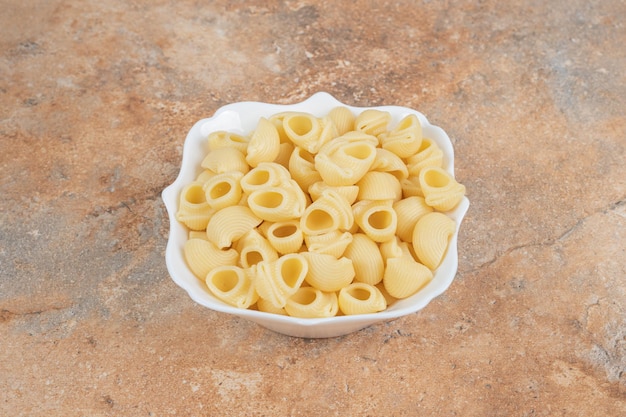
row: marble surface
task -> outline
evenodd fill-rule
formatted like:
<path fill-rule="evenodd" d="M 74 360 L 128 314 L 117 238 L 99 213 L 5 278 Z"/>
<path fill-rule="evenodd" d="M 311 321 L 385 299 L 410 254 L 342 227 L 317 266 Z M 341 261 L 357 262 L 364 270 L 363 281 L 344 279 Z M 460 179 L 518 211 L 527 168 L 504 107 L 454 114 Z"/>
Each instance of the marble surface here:
<path fill-rule="evenodd" d="M 0 415 L 23 416 L 240 416 L 311 415 L 408 416 L 617 416 L 626 414 L 626 36 L 624 1 L 363 1 L 136 1 L 104 0 L 76 1 L 2 1 L 0 34 Z M 456 177 L 466 185 L 472 205 L 459 234 L 459 274 L 449 290 L 421 312 L 342 337 L 316 340 L 291 338 L 196 305 L 168 276 L 163 259 L 169 224 L 159 194 L 178 174 L 183 138 L 196 120 L 211 116 L 220 105 L 245 100 L 292 103 L 324 90 L 352 106 L 393 104 L 416 108 L 449 133 L 456 149 Z"/>

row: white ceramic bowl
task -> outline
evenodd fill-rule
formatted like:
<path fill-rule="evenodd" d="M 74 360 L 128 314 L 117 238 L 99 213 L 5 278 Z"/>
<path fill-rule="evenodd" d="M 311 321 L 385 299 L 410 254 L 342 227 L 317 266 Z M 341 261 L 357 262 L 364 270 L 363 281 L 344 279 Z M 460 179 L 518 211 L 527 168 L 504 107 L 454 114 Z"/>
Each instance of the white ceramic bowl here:
<path fill-rule="evenodd" d="M 243 102 L 227 105 L 217 110 L 213 117 L 198 121 L 189 131 L 184 144 L 181 170 L 175 182 L 163 190 L 162 197 L 169 215 L 170 231 L 166 251 L 166 262 L 168 270 L 175 283 L 185 290 L 194 301 L 213 310 L 247 319 L 276 332 L 296 337 L 315 338 L 335 337 L 347 334 L 377 323 L 392 320 L 421 310 L 434 298 L 443 293 L 451 284 L 456 274 L 458 265 L 457 240 L 460 224 L 469 207 L 469 200 L 465 197 L 455 209 L 447 214 L 457 223 L 457 231 L 451 239 L 446 255 L 430 283 L 413 296 L 398 301 L 381 313 L 313 319 L 296 318 L 257 311 L 238 309 L 222 302 L 209 293 L 204 283 L 197 279 L 187 266 L 183 256 L 183 246 L 187 238 L 187 228 L 175 219 L 180 192 L 185 185 L 193 181 L 201 171 L 200 164 L 207 152 L 207 135 L 213 131 L 222 130 L 247 134 L 255 128 L 260 117 L 268 117 L 276 113 L 286 111 L 300 111 L 323 117 L 335 106 L 346 106 L 356 114 L 366 109 L 343 104 L 327 93 L 319 92 L 299 104 L 281 105 L 256 102 Z M 388 111 L 392 116 L 391 126 L 395 125 L 406 115 L 415 114 L 422 124 L 424 136 L 433 139 L 444 151 L 444 167 L 449 173 L 454 174 L 454 156 L 452 144 L 444 130 L 429 123 L 424 115 L 412 109 L 396 106 L 381 106 L 372 108 Z"/>

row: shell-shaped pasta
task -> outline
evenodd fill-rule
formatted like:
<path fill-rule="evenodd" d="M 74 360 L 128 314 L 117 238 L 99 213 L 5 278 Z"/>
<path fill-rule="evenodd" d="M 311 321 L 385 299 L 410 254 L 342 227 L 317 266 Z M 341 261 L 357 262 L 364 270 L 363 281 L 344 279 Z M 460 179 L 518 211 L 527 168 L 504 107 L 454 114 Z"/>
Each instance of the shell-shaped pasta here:
<path fill-rule="evenodd" d="M 373 285 L 378 283 L 383 279 L 384 265 L 383 259 L 377 244 L 366 235 L 362 233 L 354 234 L 351 242 L 344 252 L 344 256 L 352 260 L 355 271 L 355 281 L 362 282 Z"/>
<path fill-rule="evenodd" d="M 297 182 L 302 190 L 308 190 L 311 185 L 322 180 L 321 176 L 315 168 L 315 163 L 313 155 L 302 148 L 298 147 L 295 147 L 289 159 L 289 170 L 293 179 Z"/>
<path fill-rule="evenodd" d="M 412 243 L 415 252 L 420 262 L 432 270 L 436 269 L 440 264 L 447 250 L 450 240 L 456 229 L 456 222 L 444 214 L 437 212 L 433 212 L 423 215 L 417 222 L 414 229 Z"/>
<path fill-rule="evenodd" d="M 235 133 L 224 131 L 216 131 L 208 134 L 208 146 L 210 151 L 212 151 L 223 148 L 234 148 L 238 150 L 244 154 L 247 152 L 248 142 L 248 138 Z"/>
<path fill-rule="evenodd" d="M 337 129 L 338 135 L 342 135 L 350 131 L 354 130 L 355 117 L 351 110 L 344 106 L 337 106 L 330 110 L 328 116 L 334 123 Z"/>
<path fill-rule="evenodd" d="M 302 246 L 304 239 L 303 234 L 300 228 L 300 224 L 299 220 L 291 220 L 289 221 L 283 221 L 272 223 L 266 231 L 266 237 L 270 243 L 280 254 L 295 253 L 299 251 Z"/>
<path fill-rule="evenodd" d="M 375 313 L 386 309 L 387 305 L 386 299 L 379 289 L 373 285 L 362 282 L 355 282 L 341 289 L 338 295 L 338 302 L 341 312 L 346 315 L 355 315 L 360 314 Z"/>
<path fill-rule="evenodd" d="M 243 191 L 249 194 L 257 190 L 261 190 L 270 187 L 279 186 L 287 182 L 292 178 L 287 168 L 275 162 L 264 162 L 252 169 L 241 179 L 240 184 Z"/>
<path fill-rule="evenodd" d="M 251 193 L 247 200 L 248 206 L 256 216 L 264 220 L 273 222 L 282 221 L 298 218 L 303 215 L 307 203 L 305 194 L 294 180 L 291 180 L 282 186 L 272 187 L 257 190 Z"/>
<path fill-rule="evenodd" d="M 397 201 L 402 198 L 402 190 L 400 182 L 394 175 L 385 172 L 369 171 L 363 177 L 356 185 L 359 187 L 358 200 L 390 200 Z"/>
<path fill-rule="evenodd" d="M 267 239 L 262 236 L 256 229 L 253 229 L 236 242 L 235 249 L 239 252 L 240 258 L 240 263 L 243 268 L 249 268 L 257 264 L 262 261 L 273 261 L 279 258 L 276 250 Z"/>
<path fill-rule="evenodd" d="M 257 301 L 257 307 L 259 311 L 275 314 L 282 315 L 287 315 L 287 313 L 284 308 L 285 307 L 276 307 L 270 302 L 261 298 L 260 297 Z"/>
<path fill-rule="evenodd" d="M 323 291 L 330 292 L 337 291 L 344 287 L 352 282 L 355 276 L 355 271 L 351 260 L 345 257 L 342 257 L 338 259 L 331 255 L 312 252 L 302 252 L 301 255 L 308 261 L 308 271 L 305 280 L 311 286 Z"/>
<path fill-rule="evenodd" d="M 402 180 L 408 178 L 408 170 L 406 165 L 403 160 L 392 152 L 388 150 L 380 148 L 376 148 L 376 156 L 370 170 L 373 171 L 387 172 L 395 176 L 398 180 Z"/>
<path fill-rule="evenodd" d="M 246 174 L 250 169 L 244 154 L 235 148 L 220 148 L 208 153 L 200 165 L 204 168 L 208 169 L 218 174 L 231 171 L 238 171 Z"/>
<path fill-rule="evenodd" d="M 314 152 L 312 149 L 316 147 L 322 131 L 322 127 L 317 117 L 311 114 L 302 112 L 288 112 L 283 118 L 283 127 L 286 135 L 295 145 L 304 149 L 310 152 Z"/>
<path fill-rule="evenodd" d="M 443 163 L 443 152 L 432 139 L 423 137 L 420 147 L 416 154 L 407 158 L 407 167 L 409 172 L 409 176 L 418 176 L 420 172 L 424 167 L 431 166 L 442 167 Z"/>
<path fill-rule="evenodd" d="M 229 206 L 239 204 L 241 199 L 242 191 L 240 185 L 240 181 L 244 174 L 238 171 L 232 171 L 219 174 L 214 176 L 204 183 L 203 188 L 205 194 L 206 200 L 210 207 L 216 210 Z"/>
<path fill-rule="evenodd" d="M 210 206 L 207 202 L 205 194 L 202 188 L 202 183 L 198 182 L 192 182 L 185 186 L 181 191 L 179 199 L 179 207 L 176 213 L 176 219 L 187 226 L 190 230 L 202 230 L 206 229 L 209 220 L 215 211 Z"/>
<path fill-rule="evenodd" d="M 368 109 L 361 112 L 355 119 L 355 129 L 366 133 L 373 136 L 377 136 L 387 131 L 388 124 L 391 120 L 391 116 L 390 112 L 373 109 Z"/>
<path fill-rule="evenodd" d="M 359 191 L 359 187 L 355 185 L 337 186 L 331 186 L 327 184 L 323 181 L 320 181 L 313 184 L 307 189 L 313 201 L 317 200 L 321 196 L 325 190 L 331 189 L 335 191 L 346 198 L 350 205 L 354 203 L 358 196 Z"/>
<path fill-rule="evenodd" d="M 290 297 L 285 305 L 285 309 L 288 315 L 293 317 L 308 318 L 323 318 L 332 317 L 336 315 L 338 311 L 338 302 L 336 293 L 332 292 L 324 292 L 313 287 L 300 287 L 295 294 Z"/>
<path fill-rule="evenodd" d="M 383 283 L 385 288 L 390 295 L 396 298 L 402 299 L 413 295 L 425 285 L 432 280 L 433 275 L 431 270 L 418 262 L 406 251 L 402 256 L 388 259 L 387 262 L 383 279 Z"/>
<path fill-rule="evenodd" d="M 320 197 L 306 208 L 301 218 L 300 227 L 305 235 L 317 235 L 326 233 L 334 230 L 347 231 L 352 227 L 354 220 L 352 209 L 347 199 L 334 190 L 330 189 L 323 192 Z"/>
<path fill-rule="evenodd" d="M 354 141 L 345 139 L 343 135 L 343 137 L 337 138 L 323 146 L 319 153 L 315 156 L 315 167 L 325 182 L 332 186 L 352 185 L 357 183 L 369 170 L 374 161 L 376 155 L 375 146 L 371 141 L 365 140 L 360 140 Z"/>
<path fill-rule="evenodd" d="M 405 242 L 412 242 L 413 230 L 419 218 L 428 213 L 433 211 L 433 208 L 426 204 L 424 197 L 412 196 L 393 203 L 393 208 L 397 216 L 397 228 L 396 235 Z"/>
<path fill-rule="evenodd" d="M 293 295 L 301 285 L 307 275 L 309 268 L 309 264 L 302 254 L 294 254 L 281 255 L 277 260 L 269 262 L 265 261 L 261 262 L 256 265 L 256 275 L 253 281 L 257 292 L 261 298 L 269 302 L 276 308 L 282 308 L 286 305 L 287 299 Z"/>
<path fill-rule="evenodd" d="M 383 149 L 387 149 L 401 158 L 406 158 L 412 156 L 419 150 L 422 140 L 422 127 L 416 115 L 410 114 L 401 120 L 397 127 L 387 133 L 380 135 L 381 144 Z"/>
<path fill-rule="evenodd" d="M 338 230 L 334 230 L 327 233 L 316 235 L 306 235 L 305 240 L 308 251 L 313 252 L 327 254 L 334 256 L 336 258 L 340 258 L 344 253 L 349 244 L 352 242 L 353 234 L 349 232 L 342 232 Z"/>
<path fill-rule="evenodd" d="M 205 169 L 197 176 L 195 181 L 203 184 L 211 178 L 216 175 L 218 175 L 216 173 L 208 169 Z"/>
<path fill-rule="evenodd" d="M 226 303 L 235 307 L 245 309 L 257 302 L 258 296 L 250 278 L 244 269 L 236 266 L 221 266 L 211 270 L 206 277 L 206 284 L 209 289 L 217 298 Z"/>
<path fill-rule="evenodd" d="M 291 142 L 281 142 L 280 144 L 279 153 L 274 162 L 288 169 L 289 167 L 289 161 L 295 147 Z"/>
<path fill-rule="evenodd" d="M 183 247 L 183 254 L 188 266 L 197 278 L 204 281 L 211 270 L 222 265 L 235 265 L 239 256 L 237 252 L 233 249 L 222 250 L 210 241 L 202 239 L 191 239 L 186 241 Z"/>
<path fill-rule="evenodd" d="M 251 136 L 247 149 L 246 161 L 250 166 L 254 167 L 258 166 L 261 162 L 272 162 L 278 157 L 280 150 L 280 138 L 275 125 L 265 118 L 260 118 L 260 119 L 254 131 Z"/>
<path fill-rule="evenodd" d="M 262 222 L 262 219 L 256 216 L 248 207 L 240 205 L 236 205 L 223 208 L 219 210 L 212 216 L 207 225 L 207 233 L 208 239 L 220 248 L 226 248 L 231 246 L 233 242 L 239 239 Z"/>
<path fill-rule="evenodd" d="M 412 176 L 400 181 L 402 190 L 403 198 L 407 198 L 413 196 L 418 196 L 422 197 L 424 196 L 420 185 L 418 176 Z"/>
<path fill-rule="evenodd" d="M 376 242 L 384 242 L 392 239 L 395 235 L 397 227 L 397 217 L 390 200 L 384 201 L 372 201 L 364 200 L 356 203 L 352 206 L 354 214 L 354 219 L 362 231 L 369 237 Z"/>
<path fill-rule="evenodd" d="M 426 167 L 421 170 L 419 177 L 420 185 L 425 198 L 425 203 L 439 211 L 447 211 L 452 209 L 457 206 L 465 194 L 465 186 L 459 183 L 446 171 L 438 167 Z"/>

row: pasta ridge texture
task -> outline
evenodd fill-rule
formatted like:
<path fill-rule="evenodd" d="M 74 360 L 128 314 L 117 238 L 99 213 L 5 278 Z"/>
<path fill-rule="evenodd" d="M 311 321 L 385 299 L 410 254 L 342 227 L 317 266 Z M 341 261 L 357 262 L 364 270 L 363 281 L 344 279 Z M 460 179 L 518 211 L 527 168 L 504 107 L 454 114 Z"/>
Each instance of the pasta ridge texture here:
<path fill-rule="evenodd" d="M 259 296 L 267 301 L 277 308 L 282 308 L 286 305 L 287 299 L 297 292 L 308 273 L 309 267 L 308 263 L 302 254 L 286 254 L 273 261 L 264 261 L 256 264 L 256 274 L 253 281 L 257 292 Z"/>
<path fill-rule="evenodd" d="M 437 212 L 433 212 L 425 215 L 418 220 L 414 229 L 412 243 L 415 252 L 419 260 L 425 265 L 432 270 L 436 269 L 442 261 L 448 246 L 450 239 L 456 229 L 456 225 L 454 221 L 443 213 Z"/>
<path fill-rule="evenodd" d="M 287 314 L 294 317 L 309 318 L 323 318 L 332 317 L 336 315 L 338 311 L 338 302 L 336 292 L 324 292 L 313 287 L 300 287 L 297 292 L 288 299 L 285 306 Z"/>
<path fill-rule="evenodd" d="M 343 257 L 338 259 L 331 255 L 321 253 L 309 252 L 302 252 L 301 254 L 307 261 L 309 266 L 305 281 L 311 286 L 323 291 L 330 292 L 337 291 L 351 283 L 355 275 L 355 271 L 350 259 Z"/>
<path fill-rule="evenodd" d="M 265 118 L 261 118 L 258 123 L 250 139 L 247 149 L 247 154 L 245 159 L 250 166 L 254 167 L 258 166 L 261 162 L 272 162 L 278 157 L 280 150 L 280 138 L 275 125 Z"/>
<path fill-rule="evenodd" d="M 446 171 L 439 167 L 426 167 L 420 172 L 419 179 L 420 185 L 425 197 L 426 204 L 440 211 L 447 211 L 452 209 L 457 206 L 465 194 L 465 186 L 459 183 Z"/>
<path fill-rule="evenodd" d="M 239 254 L 233 249 L 222 250 L 210 241 L 202 239 L 188 239 L 183 246 L 183 254 L 188 265 L 195 276 L 204 282 L 208 273 L 213 269 L 223 265 L 236 265 Z"/>
<path fill-rule="evenodd" d="M 378 288 L 369 284 L 361 282 L 355 282 L 343 288 L 339 291 L 338 300 L 340 310 L 347 315 L 365 314 L 370 313 L 375 313 L 386 309 L 387 303 L 384 296 Z"/>
<path fill-rule="evenodd" d="M 249 276 L 244 269 L 236 266 L 229 266 L 225 265 L 214 268 L 208 274 L 206 278 L 206 284 L 210 291 L 219 299 L 235 307 L 245 309 L 256 303 L 259 298 Z"/>
<path fill-rule="evenodd" d="M 239 239 L 262 222 L 262 219 L 256 216 L 247 206 L 235 205 L 218 210 L 210 219 L 206 228 L 208 239 L 221 249 L 231 246 L 233 242 Z"/>
<path fill-rule="evenodd" d="M 179 203 L 179 207 L 176 214 L 176 219 L 184 224 L 191 230 L 204 230 L 206 227 L 214 211 L 206 200 L 205 194 L 202 188 L 202 183 L 198 182 L 192 182 L 184 187 L 180 194 Z"/>

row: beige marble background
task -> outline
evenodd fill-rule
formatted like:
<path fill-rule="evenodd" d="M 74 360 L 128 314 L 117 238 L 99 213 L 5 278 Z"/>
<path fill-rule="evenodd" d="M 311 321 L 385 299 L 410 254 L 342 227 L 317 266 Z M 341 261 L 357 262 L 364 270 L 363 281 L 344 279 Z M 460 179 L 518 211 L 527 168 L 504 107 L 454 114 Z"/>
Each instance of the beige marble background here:
<path fill-rule="evenodd" d="M 0 415 L 13 416 L 573 416 L 626 416 L 626 4 L 622 1 L 297 1 L 84 1 L 0 0 Z M 450 289 L 421 312 L 340 338 L 309 340 L 278 335 L 249 322 L 201 308 L 170 280 L 163 262 L 168 223 L 159 192 L 177 177 L 184 137 L 195 121 L 210 116 L 220 105 L 245 100 L 292 103 L 324 90 L 353 106 L 391 104 L 416 108 L 449 133 L 456 149 L 456 177 L 466 185 L 472 205 L 460 232 L 458 276 Z"/>

